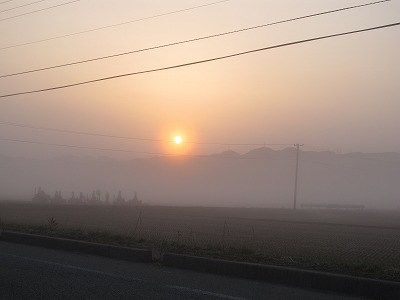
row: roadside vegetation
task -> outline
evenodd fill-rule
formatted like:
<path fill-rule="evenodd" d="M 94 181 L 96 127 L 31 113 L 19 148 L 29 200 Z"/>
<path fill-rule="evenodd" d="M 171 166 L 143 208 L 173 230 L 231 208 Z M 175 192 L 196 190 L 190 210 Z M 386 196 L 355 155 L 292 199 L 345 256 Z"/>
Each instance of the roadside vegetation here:
<path fill-rule="evenodd" d="M 257 263 L 290 267 L 314 270 L 378 279 L 394 281 L 400 281 L 400 268 L 379 264 L 368 264 L 355 261 L 351 262 L 344 260 L 340 257 L 330 258 L 328 257 L 322 258 L 307 254 L 294 256 L 279 254 L 279 250 L 271 253 L 261 247 L 257 248 L 250 244 L 242 243 L 234 243 L 226 239 L 227 231 L 224 225 L 221 237 L 218 241 L 214 240 L 197 240 L 193 237 L 189 239 L 182 237 L 182 233 L 178 232 L 172 237 L 167 238 L 159 236 L 149 236 L 140 231 L 136 231 L 137 225 L 131 233 L 119 234 L 104 230 L 90 230 L 78 228 L 60 226 L 55 217 L 50 217 L 46 223 L 41 225 L 37 225 L 18 223 L 0 222 L 0 229 L 56 237 L 80 240 L 90 242 L 114 245 L 144 249 L 155 249 L 162 253 L 166 252 L 196 256 L 215 258 L 235 261 Z"/>

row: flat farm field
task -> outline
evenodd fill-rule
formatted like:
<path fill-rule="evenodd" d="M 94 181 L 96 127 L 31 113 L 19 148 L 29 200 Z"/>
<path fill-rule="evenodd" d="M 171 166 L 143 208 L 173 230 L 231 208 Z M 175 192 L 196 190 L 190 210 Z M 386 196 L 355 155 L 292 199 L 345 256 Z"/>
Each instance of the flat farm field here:
<path fill-rule="evenodd" d="M 52 217 L 57 223 L 57 228 L 77 228 L 89 232 L 107 232 L 112 234 L 128 236 L 147 241 L 163 250 L 254 262 L 292 266 L 400 281 L 400 211 L 356 210 L 300 210 L 261 208 L 228 208 L 145 206 L 140 207 L 102 206 L 42 205 L 26 203 L 0 202 L 0 217 L 3 224 L 47 225 Z"/>

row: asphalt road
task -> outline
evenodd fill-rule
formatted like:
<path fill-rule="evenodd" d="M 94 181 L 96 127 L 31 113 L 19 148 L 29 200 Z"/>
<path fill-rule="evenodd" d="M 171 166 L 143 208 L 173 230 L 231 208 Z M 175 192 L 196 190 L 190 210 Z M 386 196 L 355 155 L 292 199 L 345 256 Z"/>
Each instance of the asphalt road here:
<path fill-rule="evenodd" d="M 0 299 L 178 299 L 324 299 L 361 299 L 329 294 L 317 291 L 310 291 L 278 285 L 208 274 L 168 268 L 155 264 L 135 263 L 115 260 L 94 256 L 35 247 L 0 241 Z"/>

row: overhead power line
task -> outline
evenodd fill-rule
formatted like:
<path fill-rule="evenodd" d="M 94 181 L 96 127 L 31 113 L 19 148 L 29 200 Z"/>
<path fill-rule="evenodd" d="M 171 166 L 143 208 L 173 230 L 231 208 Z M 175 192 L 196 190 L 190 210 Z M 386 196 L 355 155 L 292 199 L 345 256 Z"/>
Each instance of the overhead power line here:
<path fill-rule="evenodd" d="M 13 10 L 24 7 L 39 3 L 40 2 L 49 1 L 47 0 L 40 0 L 38 1 L 37 1 L 26 4 L 11 8 L 0 11 L 0 13 L 8 11 Z"/>
<path fill-rule="evenodd" d="M 159 14 L 147 17 L 132 20 L 120 23 L 104 26 L 78 32 L 62 35 L 35 41 L 24 43 L 8 46 L 0 48 L 1 50 L 18 47 L 28 45 L 44 42 L 52 40 L 64 38 L 83 34 L 96 31 L 128 24 L 147 20 L 160 17 L 179 13 L 197 9 L 218 4 L 231 1 L 233 0 L 224 0 L 201 5 L 178 10 Z"/>
<path fill-rule="evenodd" d="M 384 0 L 382 1 L 377 1 L 364 4 L 346 7 L 338 9 L 321 12 L 293 18 L 260 25 L 249 27 L 217 34 L 185 40 L 151 47 L 136 50 L 105 56 L 89 59 L 68 63 L 62 64 L 46 67 L 25 71 L 5 75 L 1 75 L 0 78 L 10 77 L 13 76 L 31 73 L 47 70 L 63 67 L 91 62 L 101 60 L 132 54 L 152 50 L 183 44 L 228 35 L 261 28 L 280 24 L 314 17 L 329 14 L 335 13 L 347 10 L 359 8 L 372 5 L 381 4 L 384 2 L 392 1 L 390 0 Z"/>
<path fill-rule="evenodd" d="M 8 1 L 4 1 L 0 2 L 0 4 L 2 4 L 13 1 L 15 0 L 6 0 Z"/>
<path fill-rule="evenodd" d="M 154 155 L 171 156 L 169 157 L 177 156 L 203 158 L 212 158 L 212 156 L 197 155 L 193 155 L 183 154 L 183 155 L 167 153 L 160 152 L 156 152 L 140 151 L 124 149 L 109 148 L 105 148 L 85 146 L 66 144 L 50 143 L 27 140 L 16 139 L 0 138 L 0 141 L 13 142 L 29 144 L 41 145 L 48 146 L 53 146 L 65 148 L 83 149 L 88 150 L 106 151 L 115 152 L 145 154 Z M 264 159 L 266 158 L 258 157 L 234 156 L 224 156 L 219 158 L 221 158 L 245 160 Z M 281 160 L 289 160 L 287 159 L 266 159 L 268 160 L 272 160 L 276 161 Z M 293 146 L 293 144 L 289 144 L 287 145 Z"/>
<path fill-rule="evenodd" d="M 65 144 L 49 143 L 33 141 L 28 140 L 12 139 L 4 138 L 0 138 L 0 141 L 8 141 L 13 142 L 24 143 L 42 145 L 53 146 L 69 148 L 85 149 L 94 150 L 108 151 L 117 152 L 136 153 L 143 154 L 164 155 L 167 155 L 172 156 L 172 154 L 163 153 L 159 152 L 153 152 L 139 151 L 123 149 L 103 148 L 84 146 L 73 145 Z"/>
<path fill-rule="evenodd" d="M 85 81 L 69 84 L 51 87 L 42 89 L 20 92 L 10 94 L 0 95 L 0 98 L 4 98 L 16 96 L 21 95 L 37 93 L 73 87 L 103 81 L 136 75 L 168 70 L 191 66 L 226 59 L 258 52 L 279 48 L 321 40 L 364 32 L 397 26 L 399 26 L 400 22 L 395 23 L 387 24 L 384 25 L 339 33 L 301 40 L 255 49 L 217 57 L 186 63 L 170 66 L 153 69 L 122 74 L 106 77 Z"/>
<path fill-rule="evenodd" d="M 72 134 L 79 135 L 101 137 L 122 139 L 143 141 L 156 142 L 173 142 L 170 140 L 158 139 L 150 138 L 136 137 L 128 136 L 114 135 L 98 133 L 91 132 L 77 131 L 55 128 L 44 127 L 18 123 L 0 121 L 0 125 L 3 125 L 17 127 L 33 129 L 37 130 L 50 131 L 55 132 Z M 257 143 L 235 143 L 213 142 L 189 141 L 182 142 L 187 144 L 208 145 L 214 145 L 237 146 L 290 146 L 293 144 L 279 144 Z"/>
<path fill-rule="evenodd" d="M 147 138 L 133 137 L 128 136 L 112 135 L 103 134 L 99 133 L 87 132 L 69 130 L 54 128 L 43 127 L 17 123 L 0 121 L 0 125 L 3 125 L 17 127 L 33 129 L 47 131 L 72 134 L 79 135 L 92 136 L 101 137 L 114 138 L 121 139 L 138 140 L 142 141 L 159 142 L 166 142 L 166 140 L 158 139 Z"/>
<path fill-rule="evenodd" d="M 25 13 L 13 16 L 1 19 L 0 20 L 1 21 L 3 21 L 19 17 L 40 12 L 47 10 L 48 10 L 62 6 L 63 6 L 77 2 L 82 0 L 74 0 L 69 2 L 63 3 L 53 6 L 52 6 L 37 10 Z"/>

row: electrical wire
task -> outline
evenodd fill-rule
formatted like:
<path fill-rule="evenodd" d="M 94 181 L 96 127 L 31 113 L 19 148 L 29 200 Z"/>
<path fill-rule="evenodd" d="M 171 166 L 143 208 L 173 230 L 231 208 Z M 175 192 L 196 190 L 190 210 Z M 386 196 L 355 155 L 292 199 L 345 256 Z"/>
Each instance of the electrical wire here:
<path fill-rule="evenodd" d="M 195 155 L 181 154 L 183 155 L 158 152 L 139 151 L 133 150 L 123 149 L 107 148 L 103 148 L 86 146 L 82 146 L 67 144 L 50 143 L 27 140 L 16 139 L 0 138 L 0 141 L 13 142 L 38 145 L 53 146 L 65 148 L 83 149 L 88 150 L 106 151 L 115 152 L 144 154 L 155 155 L 167 156 L 172 157 L 192 157 L 201 159 L 208 158 L 213 158 L 213 155 Z M 262 157 L 249 157 L 240 155 L 238 156 L 231 156 L 225 155 L 219 158 L 231 159 L 246 160 L 267 160 L 280 161 L 278 160 L 292 161 L 292 159 L 269 159 Z"/>
<path fill-rule="evenodd" d="M 3 21 L 19 17 L 36 13 L 55 8 L 62 6 L 63 6 L 77 2 L 82 0 L 74 0 L 72 1 L 60 4 L 54 6 L 48 7 L 41 9 L 25 13 L 9 17 L 1 19 L 0 18 L 0 22 Z"/>
<path fill-rule="evenodd" d="M 73 145 L 65 144 L 50 143 L 40 142 L 28 140 L 12 139 L 4 138 L 0 138 L 0 141 L 5 141 L 22 143 L 33 144 L 42 145 L 53 146 L 69 148 L 85 149 L 92 150 L 108 151 L 115 152 L 136 153 L 142 154 L 163 155 L 169 156 L 173 156 L 175 155 L 165 153 L 157 152 L 153 152 L 139 151 L 123 149 L 103 148 L 84 146 Z"/>
<path fill-rule="evenodd" d="M 37 1 L 26 4 L 11 8 L 0 11 L 0 13 L 8 11 L 13 10 L 24 7 L 32 5 L 38 3 L 46 1 L 49 1 L 47 0 L 41 0 Z"/>
<path fill-rule="evenodd" d="M 0 2 L 0 4 L 2 4 L 13 1 L 15 0 L 8 0 L 6 1 Z"/>
<path fill-rule="evenodd" d="M 370 31 L 392 27 L 400 25 L 400 21 L 396 23 L 387 24 L 379 26 L 350 31 L 333 34 L 306 39 L 260 48 L 217 57 L 201 60 L 175 65 L 153 69 L 122 74 L 100 78 L 91 80 L 78 82 L 74 83 L 35 90 L 20 92 L 10 94 L 0 95 L 0 98 L 4 98 L 16 96 L 21 95 L 37 93 L 50 91 L 78 86 L 103 81 L 136 75 L 156 72 L 174 69 L 196 65 L 217 61 L 249 54 L 273 49 L 296 45 L 326 39 L 353 34 Z"/>
<path fill-rule="evenodd" d="M 50 131 L 55 132 L 72 134 L 79 135 L 101 137 L 122 139 L 143 141 L 156 142 L 171 142 L 173 141 L 163 139 L 145 138 L 128 136 L 112 135 L 90 132 L 79 131 L 75 131 L 63 129 L 44 127 L 18 123 L 10 122 L 0 121 L 0 125 L 3 125 L 17 127 L 33 129 L 37 130 Z M 182 142 L 185 144 L 210 145 L 238 146 L 290 146 L 293 144 L 278 144 L 256 143 L 233 143 L 211 142 L 187 141 Z"/>
<path fill-rule="evenodd" d="M 0 121 L 0 125 L 3 125 L 17 127 L 33 129 L 45 131 L 50 131 L 55 132 L 72 134 L 79 135 L 91 136 L 100 137 L 115 138 L 120 139 L 137 140 L 141 141 L 158 142 L 167 142 L 166 140 L 158 139 L 147 138 L 133 137 L 128 136 L 112 135 L 103 134 L 90 132 L 75 131 L 55 128 L 43 127 L 24 124 L 10 122 L 6 122 Z"/>
<path fill-rule="evenodd" d="M 359 8 L 372 5 L 381 4 L 385 2 L 392 1 L 390 0 L 382 0 L 359 5 L 351 6 L 338 9 L 321 12 L 298 17 L 288 19 L 265 24 L 254 26 L 212 35 L 185 40 L 151 47 L 136 50 L 110 55 L 89 59 L 68 63 L 62 64 L 46 67 L 25 71 L 5 75 L 1 75 L 0 78 L 10 77 L 13 76 L 31 73 L 47 70 L 63 67 L 80 64 L 101 60 L 132 54 L 142 52 L 178 45 L 202 40 L 219 37 L 227 35 L 234 34 L 242 32 L 280 24 L 314 17 L 329 14 L 335 13 L 347 10 Z"/>
<path fill-rule="evenodd" d="M 179 13 L 197 9 L 218 4 L 231 1 L 233 0 L 223 0 L 206 4 L 187 8 L 160 14 L 142 18 L 128 21 L 120 23 L 95 28 L 83 31 L 68 34 L 39 40 L 34 41 L 20 44 L 13 45 L 0 48 L 1 50 L 18 47 L 28 45 L 39 43 L 52 40 L 64 38 L 73 36 L 87 33 L 101 30 L 128 24 L 147 20 L 160 17 Z"/>

